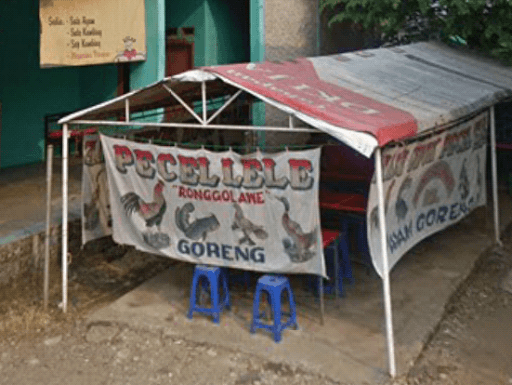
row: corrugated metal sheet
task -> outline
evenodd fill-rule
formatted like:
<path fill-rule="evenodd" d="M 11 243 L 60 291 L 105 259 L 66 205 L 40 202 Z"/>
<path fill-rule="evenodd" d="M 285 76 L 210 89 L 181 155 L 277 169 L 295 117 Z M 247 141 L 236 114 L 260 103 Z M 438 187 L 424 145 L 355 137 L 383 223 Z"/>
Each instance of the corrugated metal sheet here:
<path fill-rule="evenodd" d="M 237 64 L 204 68 L 187 72 L 154 84 L 143 89 L 66 117 L 60 123 L 68 122 L 78 119 L 97 119 L 124 113 L 124 98 L 129 98 L 132 112 L 178 104 L 166 91 L 163 84 L 171 87 L 189 103 L 200 98 L 199 81 L 207 81 L 208 97 L 218 96 L 240 88 L 330 134 L 369 156 L 377 145 L 383 146 L 456 121 L 512 96 L 512 70 L 497 63 L 438 43 L 425 42 L 392 48 L 385 48 L 277 63 L 270 62 Z"/>
<path fill-rule="evenodd" d="M 471 55 L 460 50 L 447 47 L 437 43 L 418 43 L 395 48 L 370 50 L 327 57 L 311 58 L 316 70 L 322 80 L 356 92 L 378 101 L 406 111 L 413 115 L 417 122 L 419 132 L 452 122 L 496 103 L 512 95 L 512 70 L 487 59 Z"/>

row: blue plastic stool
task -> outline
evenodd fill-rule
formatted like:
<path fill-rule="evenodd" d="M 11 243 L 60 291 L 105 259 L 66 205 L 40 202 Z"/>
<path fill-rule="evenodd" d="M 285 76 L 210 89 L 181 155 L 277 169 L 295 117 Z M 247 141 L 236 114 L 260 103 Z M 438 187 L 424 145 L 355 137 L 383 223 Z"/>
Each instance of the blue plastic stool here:
<path fill-rule="evenodd" d="M 231 284 L 236 283 L 244 287 L 246 291 L 249 290 L 250 285 L 251 277 L 250 271 L 236 271 L 236 272 L 229 270 L 229 283 Z"/>
<path fill-rule="evenodd" d="M 195 265 L 194 274 L 191 289 L 189 310 L 187 317 L 192 320 L 193 312 L 203 313 L 208 315 L 212 315 L 215 323 L 220 323 L 220 312 L 225 308 L 230 309 L 230 300 L 226 272 L 219 267 L 208 266 L 204 265 Z M 210 288 L 211 308 L 200 307 L 196 302 L 197 287 L 201 282 L 202 277 L 209 282 Z M 221 284 L 224 292 L 223 298 L 219 298 L 219 292 L 220 286 Z M 206 290 L 206 285 L 203 281 L 202 287 Z"/>
<path fill-rule="evenodd" d="M 341 232 L 330 230 L 322 230 L 322 234 L 324 245 L 324 249 L 332 251 L 332 258 L 326 260 L 326 267 L 328 275 L 331 279 L 334 278 L 334 284 L 324 284 L 324 293 L 330 293 L 337 288 L 335 282 L 339 283 L 337 289 L 339 294 L 343 296 L 343 278 L 346 278 L 352 281 L 352 270 L 349 253 L 347 232 L 341 231 Z"/>
<path fill-rule="evenodd" d="M 329 282 L 324 282 L 323 288 L 325 294 L 331 294 L 336 291 L 336 295 L 344 295 L 343 278 L 348 279 L 350 283 L 353 283 L 353 279 L 351 263 L 349 253 L 349 249 L 347 233 L 342 231 L 322 229 L 322 236 L 327 274 L 331 281 Z M 318 277 L 308 276 L 308 285 L 309 289 L 314 291 L 315 295 L 319 295 L 320 291 L 320 283 Z M 337 282 L 337 291 L 336 289 Z"/>
<path fill-rule="evenodd" d="M 275 342 L 281 342 L 281 331 L 289 327 L 297 327 L 296 305 L 288 278 L 282 276 L 264 275 L 258 279 L 253 305 L 253 317 L 250 332 L 255 333 L 255 328 L 263 328 L 271 331 L 274 335 Z M 273 316 L 273 324 L 262 323 L 260 319 L 262 315 L 259 312 L 259 306 L 262 291 L 267 291 Z M 281 298 L 283 291 L 287 291 L 288 295 L 290 308 L 290 316 L 287 322 L 283 323 L 281 321 L 282 317 Z"/>
<path fill-rule="evenodd" d="M 362 259 L 358 258 L 354 259 L 357 263 L 358 262 L 363 265 L 367 269 L 367 274 L 371 274 L 373 270 L 373 263 L 371 259 L 367 237 L 367 232 L 366 219 L 364 216 L 352 215 L 345 215 L 342 221 L 342 227 L 348 234 L 349 230 L 350 232 L 349 227 L 355 227 L 356 237 L 356 245 L 357 249 L 363 257 Z M 355 280 L 351 277 L 350 277 L 352 282 Z"/>

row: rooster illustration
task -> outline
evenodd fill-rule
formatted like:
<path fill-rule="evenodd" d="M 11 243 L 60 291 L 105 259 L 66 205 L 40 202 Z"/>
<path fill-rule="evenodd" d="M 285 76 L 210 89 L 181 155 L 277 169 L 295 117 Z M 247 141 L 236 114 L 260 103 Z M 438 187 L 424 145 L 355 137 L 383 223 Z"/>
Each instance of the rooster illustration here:
<path fill-rule="evenodd" d="M 163 196 L 163 191 L 164 185 L 163 181 L 160 180 L 154 187 L 153 202 L 144 202 L 141 197 L 134 192 L 130 192 L 121 197 L 121 203 L 123 204 L 126 214 L 129 215 L 136 211 L 145 221 L 147 229 L 155 225 L 160 233 L 160 227 L 166 208 L 166 203 Z"/>
<path fill-rule="evenodd" d="M 255 245 L 255 242 L 248 236 L 252 233 L 259 239 L 264 239 L 268 238 L 268 234 L 262 226 L 256 225 L 244 216 L 242 209 L 238 203 L 234 203 L 235 211 L 234 220 L 232 226 L 232 230 L 240 229 L 244 235 L 244 237 L 238 240 L 239 244 L 246 242 L 250 245 Z"/>
<path fill-rule="evenodd" d="M 209 231 L 210 232 L 216 231 L 220 227 L 220 223 L 214 214 L 204 217 L 195 219 L 194 221 L 190 221 L 190 214 L 195 211 L 194 205 L 190 202 L 183 204 L 183 207 L 177 207 L 175 213 L 175 221 L 178 228 L 184 233 L 187 238 L 194 240 L 200 240 L 205 241 Z"/>
<path fill-rule="evenodd" d="M 289 213 L 290 209 L 290 205 L 286 197 L 275 197 L 283 203 L 285 210 L 282 217 L 282 224 L 285 230 L 291 239 L 283 239 L 283 245 L 292 262 L 304 262 L 310 259 L 314 256 L 314 252 L 309 249 L 317 243 L 317 228 L 308 233 L 304 233 L 299 223 L 296 222 L 290 219 Z"/>

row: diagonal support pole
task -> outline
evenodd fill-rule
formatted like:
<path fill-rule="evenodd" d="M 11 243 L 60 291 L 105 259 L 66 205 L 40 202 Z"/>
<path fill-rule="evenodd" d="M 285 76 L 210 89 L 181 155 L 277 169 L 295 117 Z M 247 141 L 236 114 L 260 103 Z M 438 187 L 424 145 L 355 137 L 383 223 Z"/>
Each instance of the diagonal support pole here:
<path fill-rule="evenodd" d="M 165 84 L 161 84 L 179 103 L 200 123 L 204 125 L 204 122 L 187 103 L 180 98 L 174 91 Z"/>
<path fill-rule="evenodd" d="M 206 124 L 208 124 L 212 121 L 227 107 L 243 92 L 243 90 L 239 90 L 227 101 L 224 104 L 221 108 L 220 108 L 207 120 Z"/>

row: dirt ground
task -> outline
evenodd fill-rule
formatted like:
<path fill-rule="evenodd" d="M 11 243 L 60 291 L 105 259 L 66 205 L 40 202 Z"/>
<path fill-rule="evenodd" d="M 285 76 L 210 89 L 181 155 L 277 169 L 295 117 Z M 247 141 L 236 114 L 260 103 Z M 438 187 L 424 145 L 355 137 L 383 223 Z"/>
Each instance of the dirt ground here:
<path fill-rule="evenodd" d="M 174 334 L 146 329 L 133 329 L 127 325 L 115 323 L 85 323 L 85 316 L 92 311 L 118 298 L 142 282 L 178 262 L 138 252 L 129 247 L 118 246 L 108 239 L 92 242 L 80 251 L 78 239 L 71 239 L 70 248 L 73 257 L 69 272 L 69 311 L 65 316 L 58 307 L 60 300 L 60 276 L 57 268 L 52 274 L 50 309 L 46 312 L 42 309 L 42 274 L 28 276 L 14 288 L 0 291 L 0 384 L 132 384 L 237 384 L 340 384 L 330 378 L 296 367 L 275 363 L 237 351 L 206 344 L 199 344 L 185 340 Z M 512 330 L 510 326 L 512 307 L 512 280 L 507 277 L 512 268 L 512 232 L 510 227 L 504 238 L 504 247 L 491 249 L 482 255 L 467 280 L 459 287 L 446 307 L 445 314 L 417 361 L 407 375 L 390 381 L 389 385 L 436 384 L 512 384 Z"/>

